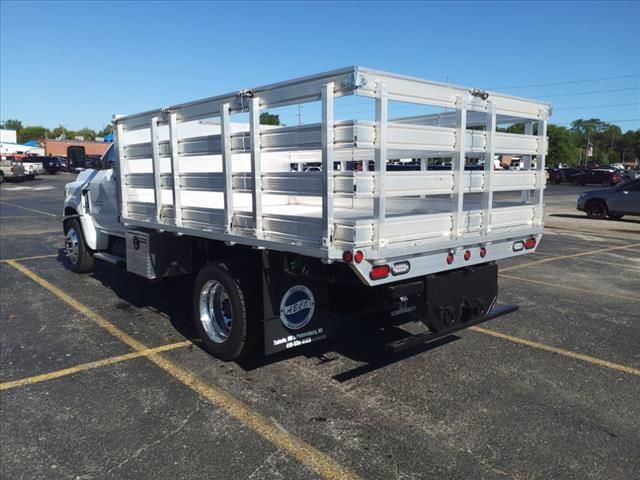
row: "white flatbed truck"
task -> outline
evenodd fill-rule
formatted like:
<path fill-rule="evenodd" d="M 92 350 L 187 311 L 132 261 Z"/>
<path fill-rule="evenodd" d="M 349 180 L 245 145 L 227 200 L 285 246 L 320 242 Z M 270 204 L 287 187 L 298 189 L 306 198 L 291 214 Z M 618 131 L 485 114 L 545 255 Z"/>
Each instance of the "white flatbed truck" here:
<path fill-rule="evenodd" d="M 534 252 L 543 232 L 544 165 L 549 104 L 357 67 L 348 68 L 113 119 L 115 142 L 96 169 L 85 170 L 66 189 L 63 221 L 66 254 L 73 272 L 90 272 L 96 259 L 123 265 L 129 271 L 152 280 L 177 275 L 195 275 L 193 301 L 195 324 L 207 351 L 224 360 L 238 359 L 263 343 L 266 355 L 331 337 L 345 318 L 382 311 L 392 320 L 410 316 L 425 323 L 425 332 L 389 344 L 395 350 L 436 339 L 514 310 L 513 306 L 497 307 L 497 261 Z M 291 126 L 260 125 L 261 111 L 319 102 L 321 122 Z M 371 103 L 372 119 L 337 120 L 336 105 L 350 95 Z M 522 171 L 493 170 L 495 156 L 516 154 L 524 160 Z M 430 114 L 390 117 L 392 102 L 431 108 Z M 414 158 L 419 171 L 393 171 L 390 160 Z M 524 134 L 503 133 L 497 126 L 524 123 Z M 290 168 L 307 162 L 322 163 L 317 172 Z M 451 162 L 451 170 L 430 170 L 429 161 Z M 465 169 L 471 158 L 483 169 Z"/>

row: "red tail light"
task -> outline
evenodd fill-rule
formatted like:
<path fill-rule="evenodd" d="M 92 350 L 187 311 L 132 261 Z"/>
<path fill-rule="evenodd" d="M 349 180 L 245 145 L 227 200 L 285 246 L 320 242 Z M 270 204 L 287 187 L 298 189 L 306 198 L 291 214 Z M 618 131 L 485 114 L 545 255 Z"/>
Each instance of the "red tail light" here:
<path fill-rule="evenodd" d="M 362 251 L 358 250 L 359 251 L 356 251 L 354 258 L 356 263 L 361 263 L 364 258 L 364 254 Z"/>
<path fill-rule="evenodd" d="M 389 275 L 390 271 L 390 267 L 387 265 L 379 265 L 373 267 L 370 273 L 370 278 L 373 280 L 377 280 L 386 278 Z"/>
<path fill-rule="evenodd" d="M 451 265 L 453 263 L 454 259 L 454 255 L 453 253 L 449 253 L 447 256 L 447 264 Z"/>
<path fill-rule="evenodd" d="M 526 249 L 533 249 L 536 245 L 536 239 L 534 238 L 530 238 L 524 241 L 524 245 Z"/>
<path fill-rule="evenodd" d="M 343 261 L 346 263 L 351 263 L 353 256 L 351 252 L 349 251 L 344 251 L 342 257 Z"/>
<path fill-rule="evenodd" d="M 468 249 L 466 252 L 465 250 L 464 256 L 464 260 L 467 261 L 471 258 L 471 253 Z"/>
<path fill-rule="evenodd" d="M 487 252 L 485 247 L 482 247 L 480 250 L 480 254 L 481 258 L 484 258 L 485 257 Z"/>

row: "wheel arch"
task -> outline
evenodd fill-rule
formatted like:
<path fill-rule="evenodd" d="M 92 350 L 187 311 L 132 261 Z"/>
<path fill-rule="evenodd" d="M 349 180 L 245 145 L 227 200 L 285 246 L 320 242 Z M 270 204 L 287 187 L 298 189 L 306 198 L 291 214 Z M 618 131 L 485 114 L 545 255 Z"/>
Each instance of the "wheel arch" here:
<path fill-rule="evenodd" d="M 77 218 L 80 224 L 85 241 L 88 248 L 93 251 L 104 249 L 107 247 L 108 240 L 108 236 L 98 232 L 90 215 L 80 215 L 74 207 L 69 206 L 65 206 L 63 220 L 63 229 L 71 218 Z"/>

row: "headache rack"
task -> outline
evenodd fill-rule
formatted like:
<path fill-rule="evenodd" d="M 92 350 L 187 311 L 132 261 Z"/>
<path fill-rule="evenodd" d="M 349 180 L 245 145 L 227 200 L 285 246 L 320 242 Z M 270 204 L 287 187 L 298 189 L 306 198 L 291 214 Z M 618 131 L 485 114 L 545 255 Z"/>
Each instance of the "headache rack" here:
<path fill-rule="evenodd" d="M 342 260 L 344 252 L 361 250 L 370 262 L 454 249 L 468 245 L 484 246 L 511 239 L 538 236 L 542 233 L 545 177 L 546 126 L 551 107 L 544 103 L 357 67 L 348 68 L 133 115 L 114 117 L 120 186 L 121 220 L 125 225 L 150 228 L 317 257 L 326 262 Z M 260 125 L 260 114 L 301 106 L 317 112 L 317 123 L 282 126 Z M 339 102 L 352 95 L 371 103 L 371 118 L 340 119 Z M 494 158 L 520 157 L 522 170 L 495 170 Z M 523 133 L 498 132 L 497 125 L 524 124 Z M 444 269 L 424 266 L 422 274 Z M 313 171 L 303 171 L 307 165 L 318 165 Z M 395 110 L 412 115 L 392 116 Z"/>

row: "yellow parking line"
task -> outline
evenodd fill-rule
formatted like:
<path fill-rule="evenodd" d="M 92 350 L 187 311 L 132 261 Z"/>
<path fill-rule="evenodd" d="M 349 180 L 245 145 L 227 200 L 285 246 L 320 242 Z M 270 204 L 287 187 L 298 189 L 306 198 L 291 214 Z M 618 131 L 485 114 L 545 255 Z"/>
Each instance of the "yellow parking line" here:
<path fill-rule="evenodd" d="M 193 375 L 157 353 L 149 353 L 145 356 L 160 368 L 216 406 L 222 409 L 228 414 L 241 422 L 275 446 L 285 451 L 323 478 L 330 480 L 336 480 L 359 479 L 357 475 L 341 465 L 303 440 L 286 431 L 219 388 L 207 384 Z M 11 260 L 7 263 L 41 286 L 49 291 L 68 305 L 84 315 L 95 323 L 138 352 L 149 350 L 146 346 L 124 332 L 94 311 L 76 300 L 63 291 L 21 264 Z"/>
<path fill-rule="evenodd" d="M 0 391 L 22 386 L 38 383 L 85 371 L 126 361 L 142 357 L 147 357 L 152 354 L 168 351 L 193 345 L 192 341 L 182 341 L 140 351 L 137 351 L 100 360 L 77 365 L 76 366 L 16 380 L 0 383 Z"/>
<path fill-rule="evenodd" d="M 0 263 L 7 263 L 11 261 L 16 262 L 18 261 L 31 260 L 57 257 L 60 255 L 56 254 L 47 254 L 49 255 L 44 255 L 25 257 L 18 258 L 4 259 L 0 259 Z"/>
<path fill-rule="evenodd" d="M 635 244 L 599 249 L 591 251 L 572 254 L 542 259 L 526 263 L 500 269 L 501 272 L 505 272 L 523 268 L 531 266 L 538 265 L 555 261 L 564 259 L 573 258 L 600 253 L 618 250 L 631 249 L 640 247 L 640 242 Z"/>
<path fill-rule="evenodd" d="M 18 205 L 3 201 L 0 201 L 0 204 L 2 204 L 13 207 L 18 208 L 20 208 L 29 211 L 41 214 L 54 217 L 58 217 L 58 215 L 53 214 L 39 210 L 33 209 L 19 205 Z"/>
<path fill-rule="evenodd" d="M 640 376 L 640 369 L 635 368 L 623 365 L 582 354 L 544 344 L 537 342 L 501 333 L 478 326 L 471 326 L 469 330 L 502 339 L 510 342 L 553 353 L 592 364 L 633 375 Z"/>
<path fill-rule="evenodd" d="M 565 285 L 536 280 L 510 275 L 500 273 L 499 276 L 510 279 L 531 283 L 545 286 L 555 288 L 574 291 L 590 295 L 600 295 L 632 302 L 636 302 L 640 303 L 640 297 L 628 296 L 607 293 L 598 291 L 567 286 Z"/>

